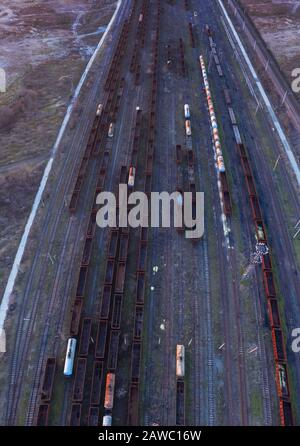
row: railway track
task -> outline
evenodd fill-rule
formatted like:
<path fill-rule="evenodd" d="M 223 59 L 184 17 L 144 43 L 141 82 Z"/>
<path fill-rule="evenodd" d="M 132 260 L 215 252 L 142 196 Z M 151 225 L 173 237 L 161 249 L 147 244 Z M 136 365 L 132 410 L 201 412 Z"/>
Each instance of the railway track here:
<path fill-rule="evenodd" d="M 278 394 L 280 398 L 280 410 L 281 422 L 284 424 L 288 424 L 292 423 L 292 415 L 288 408 L 290 404 L 289 401 L 282 402 L 282 393 L 286 393 L 286 389 L 282 389 L 283 385 L 276 383 L 279 387 Z M 273 185 L 271 181 L 270 171 L 264 160 L 260 160 L 260 166 L 263 166 L 264 178 L 264 185 L 267 181 L 268 187 L 268 191 L 273 191 Z M 284 361 L 285 355 L 283 346 L 280 348 L 283 348 L 283 352 L 279 351 L 282 357 L 279 357 L 278 351 L 280 344 L 279 339 L 276 338 L 276 347 L 274 347 L 274 353 L 276 362 Z M 265 403 L 264 407 L 268 410 L 265 413 L 265 418 L 266 424 L 269 424 L 271 415 Z M 269 389 L 268 382 L 266 384 L 266 378 L 264 378 L 263 391 L 267 394 L 269 393 Z M 277 210 L 281 207 L 277 205 L 275 210 L 275 202 L 273 205 L 273 215 L 278 215 Z M 285 246 L 290 248 L 289 244 L 290 240 L 285 236 Z M 270 192 L 269 195 L 268 200 L 274 201 L 274 195 Z M 280 233 L 284 226 L 284 222 L 282 219 L 280 222 Z M 270 291 L 269 287 L 266 292 L 268 299 Z M 292 251 L 289 248 L 288 257 Z M 278 371 L 276 368 L 276 376 L 278 381 L 278 377 L 277 375 Z M 274 336 L 273 333 L 274 329 L 272 327 L 272 336 Z M 271 318 L 271 323 L 274 324 L 274 323 Z M 269 177 L 266 181 L 266 176 Z M 260 152 L 258 149 L 257 151 L 259 154 Z M 274 297 L 276 298 L 276 291 Z M 275 323 L 280 325 L 280 320 L 279 323 Z M 287 397 L 290 395 L 287 393 Z M 255 194 L 255 190 L 253 193 Z M 260 212 L 258 208 L 258 212 Z"/>
<path fill-rule="evenodd" d="M 239 420 L 233 416 L 236 410 L 237 402 L 235 397 L 234 386 L 232 380 L 232 364 L 234 364 L 234 358 L 231 358 L 233 346 L 235 346 L 238 353 L 238 367 L 236 371 L 238 377 L 240 402 L 240 406 L 241 421 L 242 425 L 248 424 L 247 405 L 247 394 L 245 372 L 243 362 L 244 349 L 243 344 L 243 336 L 239 320 L 240 316 L 239 301 L 240 297 L 236 285 L 236 278 L 232 277 L 228 282 L 228 273 L 224 272 L 228 269 L 228 262 L 231 263 L 231 274 L 235 274 L 237 266 L 235 263 L 232 263 L 232 253 L 231 249 L 225 241 L 223 225 L 217 217 L 215 221 L 216 231 L 218 235 L 219 267 L 221 282 L 220 290 L 222 295 L 221 299 L 223 308 L 222 312 L 225 342 L 226 370 L 227 379 L 226 392 L 228 397 L 227 401 L 232 406 L 228 412 L 229 424 L 239 424 Z M 235 325 L 237 330 L 237 335 L 233 333 L 233 326 L 229 329 L 227 320 L 228 314 L 232 314 L 232 308 L 234 308 Z M 218 197 L 219 193 L 217 186 L 217 178 L 213 190 L 213 195 Z M 212 178 L 216 178 L 215 165 L 211 169 L 211 174 Z M 220 197 L 220 207 L 219 212 L 223 212 L 223 204 Z M 212 358 L 209 358 L 207 363 L 212 365 Z M 230 222 L 228 219 L 226 225 L 230 228 Z M 208 249 L 206 245 L 206 254 L 208 263 L 208 257 L 207 255 Z M 212 144 L 208 141 L 207 148 Z M 231 300 L 233 305 L 228 304 Z M 209 383 L 213 382 L 211 377 Z M 210 131 L 206 132 L 209 136 Z M 202 82 L 200 81 L 199 89 Z"/>
<path fill-rule="evenodd" d="M 218 353 L 214 344 L 213 300 L 211 286 L 213 266 L 209 254 L 209 240 L 206 236 L 191 248 L 192 254 L 183 259 L 182 253 L 188 252 L 188 242 L 173 229 L 167 230 L 162 238 L 160 229 L 152 229 L 151 253 L 148 257 L 148 287 L 153 286 L 147 304 L 148 331 L 150 335 L 143 345 L 147 348 L 146 358 L 144 404 L 145 408 L 144 419 L 146 425 L 159 422 L 165 426 L 175 424 L 176 391 L 175 360 L 175 345 L 186 342 L 185 307 L 189 305 L 193 308 L 193 366 L 189 384 L 193 389 L 193 415 L 195 424 L 215 425 L 218 421 L 215 361 Z M 7 417 L 8 424 L 15 424 L 30 345 L 43 296 L 43 284 L 48 272 L 47 260 L 39 263 L 43 251 L 52 254 L 60 227 L 64 225 L 63 242 L 59 248 L 59 260 L 53 266 L 53 284 L 46 304 L 44 329 L 39 344 L 36 362 L 32 363 L 34 371 L 26 419 L 27 426 L 34 424 L 36 406 L 40 395 L 40 380 L 45 356 L 48 350 L 56 357 L 59 353 L 63 329 L 73 284 L 75 261 L 61 284 L 65 266 L 63 258 L 76 258 L 76 253 L 87 223 L 85 214 L 94 195 L 96 176 L 101 163 L 98 159 L 92 160 L 88 171 L 90 177 L 81 200 L 80 214 L 69 219 L 65 225 L 65 203 L 63 198 L 67 196 L 76 171 L 76 163 L 90 126 L 87 119 L 85 125 L 77 131 L 71 146 L 61 170 L 61 175 L 50 201 L 41 235 L 46 237 L 38 245 L 22 305 L 15 344 L 16 348 L 11 369 Z M 209 172 L 209 189 L 212 197 L 217 198 L 212 209 L 214 234 L 218 257 L 215 263 L 220 274 L 220 304 L 222 308 L 221 320 L 225 345 L 223 361 L 226 369 L 224 373 L 224 394 L 227 407 L 226 425 L 250 424 L 248 365 L 246 356 L 243 297 L 241 291 L 234 222 L 228 217 L 228 225 L 231 230 L 231 246 L 225 243 L 224 228 L 220 219 L 222 203 L 218 201 L 219 191 L 214 161 L 212 157 L 210 126 L 204 122 L 194 127 L 199 130 L 206 146 Z M 173 190 L 177 180 L 175 160 L 176 134 L 176 114 L 182 99 L 178 94 L 170 96 L 177 84 L 169 73 L 163 73 L 165 66 L 162 48 L 169 36 L 163 26 L 158 61 L 160 77 L 151 79 L 155 85 L 155 97 L 151 96 L 152 104 L 158 102 L 155 123 L 157 130 L 154 145 L 161 144 L 155 151 L 155 158 L 148 152 L 146 175 L 151 181 L 153 160 L 154 175 L 151 190 Z M 146 50 L 140 54 L 135 44 L 132 73 L 125 78 L 125 92 L 128 97 L 121 105 L 123 111 L 111 150 L 107 170 L 110 174 L 105 186 L 111 191 L 117 187 L 116 174 L 122 165 L 127 167 L 133 158 L 130 141 L 132 136 L 127 130 L 133 126 L 137 106 L 147 111 L 149 88 L 142 88 L 144 77 L 142 66 L 146 64 Z M 87 368 L 85 391 L 81 382 L 81 393 L 70 408 L 71 385 L 65 384 L 61 419 L 66 423 L 71 410 L 73 414 L 80 410 L 81 424 L 89 423 L 86 397 L 90 383 L 90 358 L 81 361 Z M 101 265 L 99 261 L 88 270 L 88 297 L 85 301 L 84 317 L 100 313 L 99 294 Z M 180 61 L 177 76 L 181 77 L 182 91 L 187 98 L 194 78 L 190 72 L 189 54 L 185 54 L 184 32 L 180 44 Z M 260 387 L 263 395 L 264 425 L 271 425 L 273 419 L 269 373 L 261 368 Z M 183 281 L 185 267 L 193 271 L 194 292 L 186 297 Z M 132 348 L 132 363 L 129 396 L 134 385 L 139 392 L 139 371 Z M 257 338 L 261 365 L 267 364 L 268 355 L 259 327 Z M 112 354 L 110 350 L 101 361 L 104 372 L 111 368 L 118 373 L 119 351 L 115 354 L 113 368 L 106 365 Z M 243 232 L 247 250 L 251 250 L 254 230 L 248 221 Z M 280 206 L 271 195 L 271 203 L 279 224 L 283 227 L 285 223 Z M 95 237 L 93 250 L 103 251 L 107 233 L 102 232 Z M 198 153 L 196 153 L 195 172 L 201 187 L 205 185 Z M 153 41 L 153 22 L 150 31 L 138 24 L 141 39 Z M 51 319 L 58 307 L 60 312 L 54 325 L 56 336 L 50 347 Z M 87 106 L 94 103 L 96 92 L 102 85 L 99 79 L 87 98 Z M 288 256 L 290 263 L 294 262 L 291 244 L 287 232 L 282 229 L 284 242 L 289 247 Z M 253 158 L 265 169 L 269 170 L 265 160 L 257 147 Z M 188 154 L 198 145 L 199 139 L 186 139 Z M 253 307 L 257 327 L 262 316 L 256 299 Z M 254 294 L 258 297 L 260 278 L 255 270 L 254 279 Z M 249 208 L 240 195 L 239 203 L 244 214 L 249 213 Z M 49 223 L 52 208 L 58 203 L 58 216 Z M 158 332 L 156 324 L 161 318 L 164 314 L 164 331 Z M 128 49 L 119 77 L 132 55 Z M 221 80 L 214 76 L 214 83 L 221 94 Z M 28 316 L 26 305 L 30 297 L 34 300 Z M 239 162 L 237 155 L 230 155 L 230 164 Z M 272 189 L 272 178 L 269 174 L 264 181 Z M 299 208 L 296 195 L 290 185 L 295 206 Z M 160 265 L 157 277 L 153 275 L 152 267 Z M 186 27 L 191 33 L 190 18 L 187 13 Z M 110 336 L 120 330 L 109 325 Z M 157 346 L 156 332 L 161 334 L 162 343 Z M 157 369 L 157 357 L 164 366 L 162 371 Z M 201 113 L 208 114 L 201 97 Z M 147 241 L 140 242 L 139 248 L 148 247 Z M 35 284 L 38 289 L 31 297 L 30 293 Z M 115 286 L 113 277 L 117 270 L 113 269 L 111 287 Z M 160 2 L 152 1 L 150 7 L 159 6 Z M 210 9 L 205 8 L 202 16 L 209 15 Z M 167 117 L 164 112 L 165 108 L 173 111 Z M 76 153 L 70 172 L 68 165 Z M 185 178 L 191 174 L 185 165 Z M 293 285 L 297 291 L 297 279 L 293 278 Z M 175 24 L 176 20 L 175 7 L 172 12 Z M 193 32 L 191 39 L 192 47 L 195 37 Z M 152 21 L 156 20 L 156 14 L 152 14 Z M 159 379 L 163 387 L 156 386 Z M 141 340 L 131 343 L 138 346 Z M 103 385 L 100 398 L 103 402 Z M 161 285 L 159 278 L 165 280 Z M 61 302 L 61 295 L 66 296 Z M 133 78 L 135 87 L 131 83 Z"/>
<path fill-rule="evenodd" d="M 49 232 L 48 224 L 50 220 L 52 209 L 57 207 L 54 204 L 59 197 L 64 197 L 68 192 L 73 177 L 76 170 L 76 161 L 81 150 L 82 144 L 89 128 L 91 120 L 85 119 L 85 123 L 83 128 L 78 125 L 78 130 L 63 165 L 59 179 L 51 196 L 51 200 L 45 218 L 45 223 L 40 236 L 40 242 L 35 254 L 22 303 L 15 343 L 14 356 L 11 367 L 10 376 L 10 384 L 8 394 L 8 400 L 6 416 L 6 420 L 7 424 L 15 424 L 17 412 L 17 407 L 22 387 L 22 380 L 24 372 L 24 362 L 26 358 L 29 345 L 29 341 L 32 333 L 39 300 L 39 290 L 33 296 L 34 301 L 29 315 L 26 314 L 26 306 L 30 291 L 33 285 L 34 275 L 39 267 L 43 268 L 39 274 L 40 280 L 38 289 L 42 289 L 43 280 L 47 266 L 45 261 L 39 264 L 40 254 L 43 249 L 49 253 L 54 240 L 58 225 L 65 209 L 65 202 L 62 200 L 55 219 L 52 223 L 52 228 Z M 99 77 L 87 98 L 87 103 L 89 107 L 94 102 L 95 94 L 99 87 Z M 25 327 L 24 320 L 25 313 L 29 322 L 29 327 Z M 29 421 L 32 421 L 32 410 L 30 407 L 29 412 Z M 67 227 L 67 234 L 70 230 L 72 220 Z M 65 238 L 63 249 L 64 250 L 67 243 L 67 238 Z M 110 54 L 106 54 L 105 58 L 106 62 Z M 70 170 L 70 166 L 71 158 L 73 162 Z M 38 364 L 40 365 L 41 358 Z M 45 241 L 47 245 L 45 248 Z"/>
<path fill-rule="evenodd" d="M 40 381 L 44 360 L 48 345 L 49 329 L 54 308 L 55 303 L 59 302 L 60 294 L 58 286 L 58 280 L 55 280 L 55 286 L 49 302 L 49 306 L 46 313 L 47 317 L 45 324 L 45 329 L 43 333 L 39 355 L 39 360 L 35 368 L 34 380 L 33 382 L 26 420 L 26 425 L 32 425 L 34 422 L 34 417 L 39 395 L 40 385 Z M 62 331 L 68 307 L 69 301 L 67 298 L 63 300 L 60 310 L 60 314 L 56 325 L 55 334 L 56 332 L 58 337 Z M 77 247 L 80 243 L 81 234 L 85 226 L 86 220 L 83 215 L 80 220 L 79 226 L 77 226 L 77 236 L 75 242 L 72 246 L 71 253 L 67 256 L 74 259 Z M 63 293 L 64 296 L 70 296 L 70 290 L 72 283 L 72 271 L 68 276 L 64 286 Z M 53 347 L 53 354 L 56 358 L 59 348 L 59 344 L 56 336 Z M 68 244 L 68 237 L 67 235 L 62 254 L 62 258 L 67 258 L 66 251 Z M 56 276 L 58 278 L 62 272 L 63 265 L 60 262 Z M 92 188 L 90 184 L 89 191 L 89 195 L 91 195 Z M 94 169 L 94 176 L 96 169 Z"/>
<path fill-rule="evenodd" d="M 270 396 L 269 381 L 268 377 L 263 371 L 262 375 L 263 377 L 261 387 L 262 385 L 262 391 L 265 396 L 264 401 L 264 421 L 266 425 L 269 425 L 272 417 L 271 413 L 270 404 Z M 243 354 L 243 360 L 241 361 L 242 357 L 239 357 L 240 368 L 245 368 L 245 351 L 243 345 L 244 341 L 240 346 L 240 350 Z M 235 257 L 235 252 L 230 252 L 232 260 L 232 271 L 238 271 L 237 264 Z M 240 306 L 239 302 L 243 302 L 240 299 L 239 293 L 235 292 L 235 300 L 236 310 L 239 314 L 240 310 Z M 242 321 L 239 327 L 240 334 L 239 339 L 245 339 L 245 333 L 243 333 L 242 325 Z M 246 399 L 243 405 L 243 407 L 247 408 L 247 391 L 246 386 L 243 394 Z M 239 278 L 235 277 L 234 282 L 234 286 L 236 291 L 238 291 L 238 279 Z M 245 215 L 247 215 L 247 209 L 245 209 L 244 203 L 242 200 L 241 206 Z M 249 225 L 247 222 L 245 229 L 245 231 L 249 233 L 252 229 L 249 229 Z M 240 382 L 241 387 L 245 386 L 246 382 L 245 383 L 243 378 Z M 262 355 L 264 363 L 266 362 L 266 358 L 265 354 Z M 247 412 L 242 416 L 248 418 Z M 222 97 L 222 90 L 218 96 L 218 97 Z M 251 252 L 251 240 L 249 244 Z M 227 66 L 225 66 L 225 71 L 227 71 Z M 257 310 L 256 312 L 256 318 L 257 316 Z M 250 239 L 250 237 L 247 238 Z"/>
<path fill-rule="evenodd" d="M 294 256 L 294 252 L 290 236 L 287 230 L 287 222 L 283 215 L 281 200 L 274 192 L 274 186 L 278 180 L 276 174 L 271 169 L 264 152 L 253 139 L 248 144 L 254 148 L 249 153 L 252 162 L 255 167 L 256 176 L 258 176 L 259 194 L 263 202 L 268 203 L 265 212 L 268 216 L 268 224 L 276 234 L 271 241 L 275 252 L 277 250 L 277 261 L 281 261 L 281 255 L 279 258 L 279 252 L 284 250 L 285 262 L 282 264 L 285 269 L 286 259 L 293 271 L 297 271 L 297 263 Z M 296 274 L 290 274 L 290 270 L 285 274 L 280 271 L 280 280 L 285 293 L 286 307 L 290 306 L 294 308 L 293 315 L 297 314 L 296 308 L 298 305 L 296 298 L 297 294 L 296 290 L 299 286 L 299 281 Z M 284 162 L 281 163 L 278 175 L 280 178 L 280 189 L 284 184 L 284 188 L 288 193 L 290 202 L 293 207 L 295 221 L 297 221 L 299 210 L 299 200 L 297 203 L 296 192 L 291 182 L 291 179 Z M 270 129 L 269 122 L 263 114 L 262 118 L 265 123 L 269 140 L 274 142 L 272 148 L 280 155 L 280 151 L 278 141 Z M 251 133 L 255 134 L 255 126 L 248 103 L 246 107 Z M 267 425 L 270 423 L 270 404 L 268 400 L 268 404 L 265 420 Z M 297 325 L 296 321 L 290 321 L 287 315 L 287 324 L 290 325 L 290 330 Z M 242 122 L 241 127 L 245 136 L 249 137 Z M 269 384 L 262 390 L 269 394 Z M 287 273 L 289 277 L 288 282 L 284 281 Z M 265 190 L 269 190 L 266 197 Z M 287 314 L 292 310 L 286 310 Z M 267 380 L 265 376 L 264 382 Z M 300 372 L 296 371 L 297 375 Z"/>
<path fill-rule="evenodd" d="M 112 149 L 114 153 L 112 163 L 109 169 L 111 173 L 109 181 L 109 188 L 111 189 L 113 186 L 113 182 L 116 177 L 113 173 L 114 171 L 118 170 L 119 164 L 123 157 L 127 162 L 130 158 L 130 154 L 128 153 L 129 147 L 121 152 L 120 153 L 121 143 L 121 134 L 123 134 L 123 129 L 128 126 L 128 119 L 130 122 L 130 116 L 132 119 L 136 112 L 136 107 L 134 107 L 134 101 L 130 103 L 132 112 L 129 114 L 123 114 L 121 125 L 119 123 L 115 141 L 116 141 L 117 149 Z M 81 397 L 80 402 L 75 406 L 73 403 L 71 410 L 72 411 L 70 423 L 76 422 L 86 424 L 85 409 L 85 401 L 81 402 Z M 84 311 L 92 311 L 92 307 L 96 305 L 98 307 L 96 296 L 97 293 L 95 292 L 97 285 L 94 279 L 91 285 L 93 293 L 88 293 L 90 297 L 85 304 Z M 115 372 L 118 359 L 118 353 L 114 351 L 114 361 L 113 363 L 110 361 L 112 357 L 111 354 L 111 350 L 109 347 L 108 357 L 104 356 L 104 370 L 106 370 L 106 364 L 109 371 Z M 114 281 L 114 274 L 111 274 L 111 277 L 109 279 L 112 287 L 117 286 Z M 75 380 L 78 385 L 83 386 L 83 381 L 80 385 L 80 376 L 78 377 L 76 371 L 76 376 Z M 80 407 L 80 416 L 81 420 L 75 420 L 76 411 L 78 411 Z M 89 272 L 91 276 L 95 276 L 94 266 Z M 88 279 L 84 282 L 85 289 L 88 284 L 89 280 Z M 109 259 L 107 265 L 110 264 L 115 263 L 110 260 Z M 101 309 L 101 314 L 103 318 L 104 314 L 102 315 L 102 310 L 103 302 L 102 300 Z M 105 282 L 108 280 L 107 271 L 106 272 Z M 139 99 L 139 93 L 135 99 L 135 101 Z M 111 335 L 116 332 L 109 330 Z M 122 67 L 119 71 L 119 75 L 122 73 Z M 110 311 L 105 317 L 105 318 L 109 317 Z M 115 279 L 117 282 L 118 271 Z M 97 413 L 93 410 L 95 417 Z M 102 233 L 99 238 L 102 239 Z M 127 166 L 125 166 L 125 170 L 127 170 Z M 81 292 L 83 297 L 83 289 Z M 88 376 L 85 374 L 86 380 Z M 126 116 L 126 120 L 123 118 Z M 115 187 L 118 184 L 114 184 Z M 124 260 L 124 261 L 126 265 L 126 260 Z M 96 267 L 100 267 L 97 264 Z M 88 369 L 86 373 L 89 373 Z M 106 358 L 108 362 L 106 363 Z M 136 373 L 136 370 L 133 372 Z M 121 234 L 120 240 L 122 236 Z"/>

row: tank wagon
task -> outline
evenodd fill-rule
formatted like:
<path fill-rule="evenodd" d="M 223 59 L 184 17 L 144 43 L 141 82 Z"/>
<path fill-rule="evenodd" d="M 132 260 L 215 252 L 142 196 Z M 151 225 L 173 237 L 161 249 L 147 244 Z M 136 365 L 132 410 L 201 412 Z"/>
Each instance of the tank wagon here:
<path fill-rule="evenodd" d="M 183 378 L 185 375 L 185 349 L 184 345 L 177 345 L 176 350 L 176 374 L 177 378 Z"/>
<path fill-rule="evenodd" d="M 136 171 L 135 167 L 131 166 L 129 170 L 128 183 L 128 187 L 133 188 L 135 183 L 135 175 Z"/>
<path fill-rule="evenodd" d="M 113 373 L 108 373 L 106 379 L 105 393 L 104 404 L 105 413 L 103 417 L 102 425 L 105 426 L 111 426 L 112 424 L 112 411 L 114 403 L 115 378 L 115 374 Z"/>
<path fill-rule="evenodd" d="M 191 136 L 192 134 L 191 128 L 191 124 L 190 120 L 186 120 L 185 122 L 186 134 L 187 136 Z"/>
<path fill-rule="evenodd" d="M 210 89 L 204 60 L 202 55 L 199 57 L 204 82 L 204 88 L 207 98 L 208 107 L 211 123 L 212 132 L 213 136 L 213 141 L 216 153 L 217 165 L 218 169 L 220 173 L 225 172 L 225 167 L 223 155 L 220 140 L 218 126 L 217 122 L 213 103 Z"/>
<path fill-rule="evenodd" d="M 185 104 L 184 107 L 184 113 L 185 119 L 190 119 L 190 108 L 188 104 Z"/>
<path fill-rule="evenodd" d="M 64 375 L 68 377 L 72 376 L 74 363 L 75 353 L 77 341 L 75 338 L 70 338 L 68 341 L 64 369 Z"/>

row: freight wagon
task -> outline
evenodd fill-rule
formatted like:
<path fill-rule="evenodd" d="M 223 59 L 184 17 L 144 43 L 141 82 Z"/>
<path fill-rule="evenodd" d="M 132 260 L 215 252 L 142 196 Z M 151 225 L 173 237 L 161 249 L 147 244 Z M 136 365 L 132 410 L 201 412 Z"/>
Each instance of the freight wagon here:
<path fill-rule="evenodd" d="M 135 183 L 135 175 L 136 171 L 135 167 L 131 166 L 129 170 L 128 183 L 128 187 L 133 188 Z"/>
<path fill-rule="evenodd" d="M 190 119 L 190 109 L 188 104 L 185 104 L 184 107 L 184 113 L 185 119 Z"/>
<path fill-rule="evenodd" d="M 69 425 L 74 427 L 79 426 L 80 426 L 81 412 L 81 404 L 72 404 L 71 410 L 70 421 Z"/>
<path fill-rule="evenodd" d="M 108 427 L 112 425 L 112 416 L 110 415 L 104 415 L 102 425 Z"/>
<path fill-rule="evenodd" d="M 186 134 L 187 136 L 191 136 L 192 132 L 191 129 L 191 124 L 190 120 L 186 120 L 185 122 Z"/>
<path fill-rule="evenodd" d="M 177 345 L 176 348 L 176 374 L 177 378 L 183 378 L 185 375 L 185 349 L 184 345 Z"/>
<path fill-rule="evenodd" d="M 115 380 L 115 374 L 113 373 L 108 373 L 106 379 L 105 393 L 104 408 L 108 410 L 112 410 L 113 408 L 114 400 Z"/>
<path fill-rule="evenodd" d="M 99 413 L 99 408 L 97 407 L 90 407 L 89 409 L 88 422 L 88 426 L 98 427 Z"/>
<path fill-rule="evenodd" d="M 79 356 L 87 356 L 88 354 L 90 340 L 92 324 L 92 319 L 90 318 L 85 318 L 83 321 L 82 326 L 80 339 L 79 348 Z"/>
<path fill-rule="evenodd" d="M 73 371 L 73 367 L 74 363 L 75 353 L 77 341 L 75 338 L 70 338 L 68 341 L 64 369 L 64 375 L 68 377 L 72 375 Z"/>
<path fill-rule="evenodd" d="M 41 389 L 41 400 L 44 402 L 50 402 L 52 396 L 52 392 L 55 373 L 56 365 L 56 358 L 54 357 L 49 357 L 47 360 L 45 368 L 44 376 Z"/>
<path fill-rule="evenodd" d="M 99 406 L 100 402 L 100 398 L 102 381 L 103 363 L 98 361 L 97 361 L 95 363 L 94 361 L 93 371 L 93 375 L 91 388 L 90 403 L 91 406 Z"/>
<path fill-rule="evenodd" d="M 75 377 L 73 391 L 73 401 L 76 402 L 80 402 L 83 400 L 84 384 L 86 374 L 87 364 L 87 359 L 85 358 L 79 358 L 77 360 Z"/>
<path fill-rule="evenodd" d="M 49 411 L 50 405 L 48 404 L 40 404 L 39 407 L 36 424 L 38 426 L 47 426 L 48 424 Z"/>
<path fill-rule="evenodd" d="M 106 344 L 107 340 L 108 322 L 106 321 L 100 321 L 98 324 L 97 337 L 96 342 L 95 357 L 98 359 L 104 359 Z"/>

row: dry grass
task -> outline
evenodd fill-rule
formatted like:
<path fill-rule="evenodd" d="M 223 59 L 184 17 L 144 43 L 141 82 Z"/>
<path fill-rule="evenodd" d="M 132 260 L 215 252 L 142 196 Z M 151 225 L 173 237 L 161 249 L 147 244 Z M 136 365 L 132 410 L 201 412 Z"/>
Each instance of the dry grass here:
<path fill-rule="evenodd" d="M 2 0 L 0 7 L 0 33 L 1 43 L 0 66 L 6 70 L 7 80 L 7 92 L 0 94 L 0 182 L 1 191 L 0 206 L 1 211 L 0 222 L 0 261 L 1 293 L 14 258 L 17 246 L 31 208 L 40 180 L 44 166 L 57 135 L 72 93 L 76 87 L 85 66 L 113 12 L 116 2 L 112 0 L 52 0 L 45 2 L 41 0 Z"/>
<path fill-rule="evenodd" d="M 245 7 L 261 34 L 270 50 L 271 50 L 278 62 L 282 70 L 289 81 L 293 79 L 291 75 L 293 69 L 300 67 L 300 61 L 299 57 L 300 49 L 300 1 L 295 1 L 259 0 L 240 0 Z"/>

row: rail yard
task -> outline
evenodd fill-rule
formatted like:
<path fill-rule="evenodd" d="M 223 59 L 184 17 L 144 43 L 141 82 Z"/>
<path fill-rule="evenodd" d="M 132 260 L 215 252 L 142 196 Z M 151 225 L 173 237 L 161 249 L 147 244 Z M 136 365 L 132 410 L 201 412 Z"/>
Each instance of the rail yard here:
<path fill-rule="evenodd" d="M 1 360 L 8 377 L 0 388 L 1 424 L 36 426 L 176 426 L 250 426 L 298 425 L 300 421 L 300 360 L 291 348 L 291 331 L 300 325 L 299 240 L 294 236 L 300 217 L 299 185 L 267 110 L 258 99 L 257 79 L 252 79 L 220 3 L 201 0 L 122 0 L 100 56 L 93 64 L 94 83 L 90 81 L 81 100 L 82 112 L 76 126 L 68 125 L 62 140 L 62 150 L 57 153 L 44 195 L 43 203 L 33 227 L 37 241 L 29 240 L 25 264 L 17 281 L 18 305 L 6 325 L 6 354 Z M 118 196 L 120 185 L 145 193 L 166 191 L 191 194 L 194 212 L 197 192 L 205 192 L 204 237 L 187 239 L 182 228 L 130 227 L 100 228 L 97 223 L 100 192 L 109 191 Z M 300 137 L 295 127 L 292 138 Z"/>

